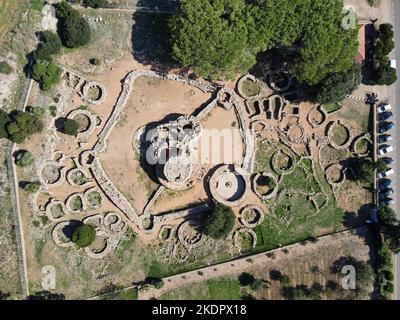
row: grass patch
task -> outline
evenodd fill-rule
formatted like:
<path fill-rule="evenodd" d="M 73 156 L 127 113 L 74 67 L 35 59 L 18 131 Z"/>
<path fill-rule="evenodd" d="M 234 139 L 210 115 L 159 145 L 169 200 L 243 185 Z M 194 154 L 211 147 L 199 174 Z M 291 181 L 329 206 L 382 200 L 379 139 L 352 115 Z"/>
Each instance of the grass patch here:
<path fill-rule="evenodd" d="M 243 82 L 242 89 L 243 93 L 247 96 L 252 97 L 258 95 L 261 91 L 261 87 L 254 81 L 247 79 Z"/>

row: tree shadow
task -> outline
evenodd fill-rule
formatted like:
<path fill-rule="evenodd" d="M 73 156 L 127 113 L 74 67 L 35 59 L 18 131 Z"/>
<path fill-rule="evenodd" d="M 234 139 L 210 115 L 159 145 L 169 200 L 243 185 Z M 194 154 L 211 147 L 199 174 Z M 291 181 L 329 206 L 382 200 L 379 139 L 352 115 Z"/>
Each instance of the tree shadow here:
<path fill-rule="evenodd" d="M 153 70 L 166 72 L 173 68 L 174 64 L 171 53 L 170 31 L 168 23 L 172 15 L 176 10 L 176 0 L 154 0 L 152 1 L 140 0 L 137 3 L 137 7 L 142 7 L 142 9 L 137 11 L 133 14 L 133 18 L 134 22 L 131 39 L 134 58 L 141 63 L 145 65 L 151 65 Z"/>

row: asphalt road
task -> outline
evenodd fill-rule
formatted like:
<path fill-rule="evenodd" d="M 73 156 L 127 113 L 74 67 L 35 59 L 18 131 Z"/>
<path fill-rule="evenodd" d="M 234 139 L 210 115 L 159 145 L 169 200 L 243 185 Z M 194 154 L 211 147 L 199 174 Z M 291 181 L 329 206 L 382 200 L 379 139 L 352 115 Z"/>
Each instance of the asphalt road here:
<path fill-rule="evenodd" d="M 389 88 L 389 102 L 394 109 L 395 120 L 394 120 L 396 127 L 393 133 L 394 138 L 392 144 L 395 150 L 393 156 L 395 159 L 395 189 L 394 187 L 395 195 L 394 199 L 395 201 L 395 209 L 400 220 L 400 195 L 399 191 L 400 185 L 400 149 L 399 145 L 400 133 L 400 105 L 396 104 L 400 99 L 400 66 L 397 64 L 397 72 L 399 79 L 393 86 Z M 396 48 L 394 54 L 398 64 L 400 63 L 400 1 L 396 0 L 392 0 L 392 16 L 395 32 L 395 40 Z M 400 300 L 400 254 L 396 256 L 395 266 L 396 282 L 395 300 Z"/>

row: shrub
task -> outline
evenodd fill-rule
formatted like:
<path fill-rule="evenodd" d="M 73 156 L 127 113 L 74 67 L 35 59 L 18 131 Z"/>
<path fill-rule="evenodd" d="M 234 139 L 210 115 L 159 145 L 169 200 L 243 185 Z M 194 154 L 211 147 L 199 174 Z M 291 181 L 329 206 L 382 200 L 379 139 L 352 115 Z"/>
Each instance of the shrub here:
<path fill-rule="evenodd" d="M 37 107 L 29 106 L 27 109 L 28 112 L 31 113 L 40 118 L 45 114 L 45 109 L 41 107 Z"/>
<path fill-rule="evenodd" d="M 81 15 L 78 11 L 72 8 L 69 4 L 64 1 L 56 4 L 56 15 L 59 20 L 58 25 L 58 33 L 64 45 L 69 48 L 76 48 L 85 45 L 90 41 L 91 35 L 91 31 L 90 27 L 88 23 Z"/>
<path fill-rule="evenodd" d="M 9 138 L 9 135 L 6 128 L 8 123 L 9 123 L 12 121 L 10 117 L 7 113 L 0 109 L 0 139 L 3 138 Z"/>
<path fill-rule="evenodd" d="M 57 107 L 53 105 L 54 106 L 50 106 L 49 108 L 49 112 L 52 117 L 56 117 L 57 115 Z"/>
<path fill-rule="evenodd" d="M 37 49 L 33 52 L 33 59 L 36 60 L 44 60 L 51 61 L 51 55 L 60 53 L 62 45 L 60 37 L 56 34 L 50 31 L 42 31 L 40 34 L 40 38 L 42 42 L 38 45 Z"/>
<path fill-rule="evenodd" d="M 22 167 L 26 167 L 32 165 L 35 161 L 33 154 L 28 151 L 24 150 L 22 150 L 18 152 L 15 157 L 15 164 L 18 166 Z"/>
<path fill-rule="evenodd" d="M 61 68 L 51 62 L 44 60 L 37 60 L 33 66 L 32 71 L 32 78 L 39 83 L 42 90 L 48 90 L 52 88 L 56 84 L 60 81 L 61 72 Z"/>
<path fill-rule="evenodd" d="M 239 277 L 238 279 L 241 286 L 248 286 L 252 284 L 255 280 L 254 276 L 252 274 L 245 272 L 243 272 Z"/>
<path fill-rule="evenodd" d="M 379 215 L 381 222 L 382 223 L 388 225 L 393 225 L 398 223 L 398 220 L 395 212 L 392 208 L 388 207 L 384 207 L 379 210 Z"/>
<path fill-rule="evenodd" d="M 41 183 L 39 181 L 36 181 L 32 182 L 27 182 L 23 185 L 22 189 L 28 193 L 34 193 L 38 192 L 41 186 Z"/>
<path fill-rule="evenodd" d="M 252 282 L 254 283 L 251 283 L 250 288 L 254 291 L 261 291 L 263 288 L 263 283 L 261 279 L 256 279 Z"/>
<path fill-rule="evenodd" d="M 1 61 L 0 64 L 0 73 L 6 74 L 8 75 L 12 73 L 13 72 L 13 68 L 5 61 Z"/>
<path fill-rule="evenodd" d="M 281 275 L 280 279 L 279 280 L 281 284 L 286 286 L 289 285 L 290 285 L 291 281 L 290 277 L 286 275 Z"/>
<path fill-rule="evenodd" d="M 39 132 L 43 130 L 43 124 L 41 120 L 36 116 L 32 114 L 25 112 L 18 113 L 13 121 L 7 124 L 6 129 L 12 141 L 16 143 L 20 143 L 24 142 L 26 138 L 30 137 L 33 134 Z"/>
<path fill-rule="evenodd" d="M 94 227 L 90 225 L 84 224 L 79 226 L 74 230 L 74 231 L 72 235 L 72 240 L 78 247 L 83 248 L 88 246 L 94 242 L 96 235 L 96 231 Z"/>
<path fill-rule="evenodd" d="M 209 215 L 206 220 L 205 225 L 205 233 L 211 237 L 217 239 L 221 239 L 226 237 L 232 230 L 234 226 L 235 220 L 235 216 L 231 208 L 228 207 L 221 204 L 215 204 L 213 211 Z"/>

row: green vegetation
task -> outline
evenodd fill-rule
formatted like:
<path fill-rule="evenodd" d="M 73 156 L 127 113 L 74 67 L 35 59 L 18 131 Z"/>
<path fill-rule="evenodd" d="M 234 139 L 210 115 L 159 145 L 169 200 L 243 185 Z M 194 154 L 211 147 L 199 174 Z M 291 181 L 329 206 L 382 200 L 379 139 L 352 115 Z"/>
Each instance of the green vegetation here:
<path fill-rule="evenodd" d="M 345 99 L 347 95 L 351 94 L 355 90 L 357 89 L 361 82 L 361 65 L 354 64 L 353 66 L 344 72 L 340 73 L 333 73 L 328 76 L 317 85 L 315 89 L 317 93 L 315 97 L 315 101 L 323 104 L 332 103 L 337 103 Z"/>
<path fill-rule="evenodd" d="M 32 193 L 31 194 L 38 192 L 41 186 L 41 183 L 39 181 L 35 181 L 33 182 L 25 182 L 22 187 L 22 189 L 28 193 Z"/>
<path fill-rule="evenodd" d="M 357 48 L 357 28 L 342 28 L 342 22 L 345 16 L 342 12 L 343 6 L 343 0 L 311 0 L 300 3 L 288 0 L 254 1 L 249 2 L 242 0 L 220 0 L 216 1 L 204 0 L 181 0 L 180 5 L 180 11 L 170 20 L 170 31 L 172 35 L 172 47 L 173 57 L 185 67 L 193 67 L 199 75 L 216 77 L 225 76 L 231 77 L 236 73 L 246 71 L 256 63 L 255 55 L 263 51 L 278 46 L 288 47 L 292 53 L 288 65 L 289 71 L 301 82 L 311 85 L 316 85 L 331 74 L 344 72 L 352 67 Z M 297 47 L 298 42 L 303 45 Z"/>
<path fill-rule="evenodd" d="M 77 136 L 79 127 L 80 127 L 79 123 L 73 119 L 65 118 L 59 118 L 58 120 L 57 118 L 56 124 L 59 129 L 59 130 L 65 134 L 73 136 Z"/>
<path fill-rule="evenodd" d="M 24 150 L 20 150 L 22 151 L 18 151 L 15 157 L 15 161 L 16 165 L 22 167 L 26 167 L 31 165 L 34 164 L 35 160 L 33 154 L 28 151 Z"/>
<path fill-rule="evenodd" d="M 61 74 L 61 68 L 55 64 L 51 62 L 44 60 L 36 60 L 32 68 L 32 78 L 39 83 L 42 90 L 50 90 L 55 84 L 59 83 Z"/>
<path fill-rule="evenodd" d="M 397 79 L 396 69 L 392 68 L 390 65 L 389 57 L 388 56 L 395 46 L 393 38 L 394 36 L 393 25 L 385 23 L 379 26 L 378 34 L 378 38 L 375 44 L 375 61 L 377 66 L 375 70 L 375 77 L 374 81 L 379 85 L 390 85 L 394 83 Z"/>
<path fill-rule="evenodd" d="M 13 72 L 13 68 L 5 61 L 0 61 L 0 73 L 8 75 L 12 73 Z"/>
<path fill-rule="evenodd" d="M 354 179 L 359 181 L 365 184 L 369 184 L 373 181 L 375 173 L 375 168 L 379 173 L 387 171 L 387 164 L 380 160 L 375 163 L 370 159 L 366 158 L 367 159 L 359 158 L 353 158 L 349 160 L 349 166 L 352 170 L 353 176 Z"/>
<path fill-rule="evenodd" d="M 260 86 L 254 81 L 249 80 L 245 80 L 243 83 L 242 88 L 244 94 L 250 97 L 251 97 L 255 96 L 259 94 L 261 90 Z"/>
<path fill-rule="evenodd" d="M 41 42 L 33 53 L 33 59 L 36 60 L 44 60 L 51 61 L 52 59 L 51 57 L 52 55 L 60 53 L 62 46 L 61 40 L 59 36 L 56 34 L 50 31 L 41 31 L 39 37 L 41 41 Z"/>
<path fill-rule="evenodd" d="M 6 125 L 6 129 L 8 134 L 13 142 L 18 143 L 23 143 L 27 137 L 28 138 L 35 133 L 41 132 L 43 129 L 43 124 L 41 120 L 33 114 L 25 112 L 19 112 L 14 118 L 11 122 Z"/>
<path fill-rule="evenodd" d="M 31 9 L 37 11 L 41 11 L 44 5 L 44 0 L 31 0 Z"/>
<path fill-rule="evenodd" d="M 58 27 L 58 33 L 62 41 L 63 45 L 69 48 L 76 48 L 88 44 L 91 38 L 91 31 L 90 27 L 88 23 L 81 15 L 78 11 L 74 9 L 65 1 L 60 1 L 62 2 L 56 4 L 56 15 L 59 20 Z"/>
<path fill-rule="evenodd" d="M 0 139 L 3 138 L 9 138 L 9 136 L 8 132 L 6 128 L 8 123 L 12 122 L 12 121 L 8 113 L 7 113 L 2 110 L 0 110 Z"/>
<path fill-rule="evenodd" d="M 96 231 L 94 227 L 90 225 L 84 224 L 79 226 L 74 230 L 74 231 L 72 235 L 72 240 L 74 243 L 78 245 L 78 247 L 83 248 L 91 245 L 95 239 L 96 235 Z"/>
<path fill-rule="evenodd" d="M 108 293 L 101 297 L 101 300 L 137 300 L 138 298 L 138 290 L 137 288 L 133 288 L 131 289 L 127 289 L 115 292 L 112 292 Z"/>
<path fill-rule="evenodd" d="M 338 208 L 332 191 L 319 164 L 308 159 L 299 160 L 296 155 L 294 158 L 296 162 L 294 170 L 290 173 L 283 176 L 280 181 L 278 194 L 286 190 L 294 190 L 276 199 L 272 200 L 268 203 L 271 213 L 269 219 L 265 219 L 263 223 L 254 229 L 257 235 L 257 247 L 251 250 L 253 252 L 260 252 L 270 250 L 277 247 L 294 243 L 308 239 L 316 235 L 316 229 L 325 228 L 329 230 L 337 230 L 342 224 L 344 213 L 342 209 Z M 279 144 L 270 146 L 260 143 L 256 157 L 256 172 L 273 172 L 271 165 L 271 156 L 280 148 L 284 147 Z M 315 203 L 309 200 L 311 196 L 315 199 Z"/>
<path fill-rule="evenodd" d="M 235 216 L 231 208 L 218 203 L 216 203 L 214 208 L 207 218 L 205 224 L 204 232 L 211 237 L 217 239 L 222 239 L 226 237 L 233 229 L 235 221 Z"/>
<path fill-rule="evenodd" d="M 375 269 L 376 275 L 376 284 L 378 296 L 378 299 L 383 300 L 390 300 L 390 295 L 394 292 L 393 288 L 393 284 L 394 276 L 392 270 L 393 270 L 392 253 L 387 245 L 383 243 L 383 246 L 379 249 L 377 257 L 376 270 Z"/>

